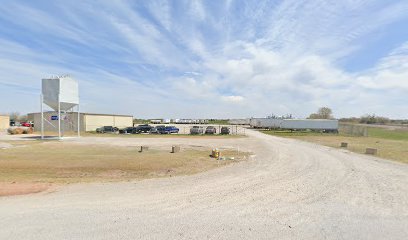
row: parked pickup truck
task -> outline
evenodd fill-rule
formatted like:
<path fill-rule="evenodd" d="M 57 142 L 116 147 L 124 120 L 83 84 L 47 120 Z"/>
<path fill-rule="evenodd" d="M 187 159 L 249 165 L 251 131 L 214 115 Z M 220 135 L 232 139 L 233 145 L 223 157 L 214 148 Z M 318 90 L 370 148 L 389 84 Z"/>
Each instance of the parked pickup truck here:
<path fill-rule="evenodd" d="M 205 134 L 215 134 L 216 132 L 216 128 L 213 126 L 208 126 L 205 131 Z"/>
<path fill-rule="evenodd" d="M 160 126 L 156 126 L 150 129 L 149 134 L 160 134 L 159 130 L 161 130 L 159 129 L 166 127 L 163 125 L 158 125 Z"/>
<path fill-rule="evenodd" d="M 165 129 L 167 131 L 170 133 L 178 133 L 179 132 L 179 128 L 178 128 L 174 126 L 166 126 Z"/>
<path fill-rule="evenodd" d="M 126 127 L 128 128 L 120 129 L 119 132 L 121 134 L 133 134 L 137 133 L 136 130 L 136 128 L 134 127 Z"/>
<path fill-rule="evenodd" d="M 115 133 L 119 131 L 120 130 L 116 127 L 110 126 L 102 126 L 104 127 L 97 128 L 96 131 L 98 133 Z"/>
<path fill-rule="evenodd" d="M 138 125 L 135 129 L 137 130 L 134 130 L 138 133 L 149 133 L 149 131 L 154 127 L 146 124 L 142 124 L 144 125 Z"/>
<path fill-rule="evenodd" d="M 157 133 L 161 134 L 165 134 L 178 133 L 179 131 L 179 129 L 173 126 L 157 126 L 156 129 L 157 129 Z"/>
<path fill-rule="evenodd" d="M 190 134 L 203 134 L 204 132 L 204 128 L 200 126 L 193 126 L 190 130 Z"/>
<path fill-rule="evenodd" d="M 227 127 L 222 127 L 220 133 L 223 134 L 230 134 L 230 129 Z"/>

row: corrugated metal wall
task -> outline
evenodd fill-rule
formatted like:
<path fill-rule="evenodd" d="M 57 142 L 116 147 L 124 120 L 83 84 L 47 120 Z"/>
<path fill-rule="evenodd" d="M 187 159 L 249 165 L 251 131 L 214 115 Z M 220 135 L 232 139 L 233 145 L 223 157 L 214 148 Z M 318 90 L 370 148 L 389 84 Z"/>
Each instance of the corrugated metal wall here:
<path fill-rule="evenodd" d="M 61 121 L 61 127 L 64 132 L 76 132 L 77 130 L 77 113 L 68 113 L 62 116 L 63 121 Z M 47 132 L 56 132 L 58 128 L 58 119 L 52 120 L 52 116 L 56 116 L 59 115 L 55 112 L 44 112 L 44 118 L 48 121 L 44 121 L 44 131 Z M 28 119 L 30 120 L 32 119 L 34 123 L 34 130 L 39 132 L 40 130 L 41 132 L 41 113 L 34 113 L 32 114 L 28 114 Z M 80 131 L 84 131 L 84 129 L 83 114 L 80 114 Z"/>
<path fill-rule="evenodd" d="M 98 128 L 104 126 L 112 126 L 120 128 L 128 127 L 133 125 L 133 116 L 124 116 L 91 114 L 81 113 L 80 116 L 80 127 L 81 131 L 94 131 Z M 61 122 L 62 129 L 67 132 L 77 132 L 77 113 L 67 113 L 63 119 L 65 120 Z M 58 124 L 58 120 L 52 120 L 52 116 L 57 116 L 57 112 L 45 112 L 44 116 L 47 121 L 44 121 L 44 131 L 49 132 L 53 132 L 57 131 Z M 34 113 L 28 115 L 28 119 L 33 119 L 34 123 L 34 127 L 35 131 L 41 131 L 41 113 Z"/>
<path fill-rule="evenodd" d="M 104 126 L 112 126 L 120 128 L 123 128 L 133 126 L 133 117 L 129 116 L 124 116 L 104 115 L 85 115 L 85 124 L 86 122 L 85 129 L 87 131 L 94 131 L 98 128 Z"/>

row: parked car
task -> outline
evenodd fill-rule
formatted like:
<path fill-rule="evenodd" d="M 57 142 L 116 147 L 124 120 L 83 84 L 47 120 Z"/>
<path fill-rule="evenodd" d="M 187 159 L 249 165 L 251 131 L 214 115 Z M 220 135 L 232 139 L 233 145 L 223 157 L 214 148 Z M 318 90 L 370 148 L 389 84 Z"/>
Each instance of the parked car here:
<path fill-rule="evenodd" d="M 121 134 L 133 134 L 137 133 L 136 130 L 136 128 L 134 127 L 126 127 L 128 128 L 120 129 L 119 132 Z"/>
<path fill-rule="evenodd" d="M 156 128 L 159 134 L 165 134 L 178 133 L 179 131 L 179 129 L 173 126 L 160 126 L 156 127 Z"/>
<path fill-rule="evenodd" d="M 221 127 L 220 133 L 223 134 L 230 134 L 230 129 L 227 127 Z"/>
<path fill-rule="evenodd" d="M 149 134 L 159 134 L 159 132 L 157 128 L 158 127 L 154 127 L 149 130 Z"/>
<path fill-rule="evenodd" d="M 27 122 L 21 122 L 20 125 L 24 127 L 32 127 L 31 123 Z"/>
<path fill-rule="evenodd" d="M 157 132 L 159 134 L 166 134 L 165 130 L 165 126 L 156 126 Z"/>
<path fill-rule="evenodd" d="M 216 132 L 216 128 L 213 126 L 208 126 L 205 131 L 205 134 L 215 134 Z"/>
<path fill-rule="evenodd" d="M 203 134 L 204 132 L 204 128 L 200 126 L 193 126 L 190 130 L 190 134 Z"/>
<path fill-rule="evenodd" d="M 165 129 L 165 126 L 163 125 L 159 125 L 157 126 L 156 126 L 150 129 L 149 132 L 151 134 L 164 134 L 166 133 L 164 129 Z"/>
<path fill-rule="evenodd" d="M 142 124 L 144 125 L 138 125 L 136 128 L 136 132 L 140 133 L 144 132 L 142 133 L 149 133 L 149 131 L 154 127 L 147 124 Z"/>
<path fill-rule="evenodd" d="M 166 126 L 165 129 L 167 131 L 171 134 L 172 133 L 178 133 L 179 132 L 179 128 L 178 128 L 174 126 Z"/>
<path fill-rule="evenodd" d="M 109 126 L 102 126 L 104 127 L 97 128 L 96 131 L 98 133 L 114 133 L 118 132 L 119 129 L 117 127 Z"/>

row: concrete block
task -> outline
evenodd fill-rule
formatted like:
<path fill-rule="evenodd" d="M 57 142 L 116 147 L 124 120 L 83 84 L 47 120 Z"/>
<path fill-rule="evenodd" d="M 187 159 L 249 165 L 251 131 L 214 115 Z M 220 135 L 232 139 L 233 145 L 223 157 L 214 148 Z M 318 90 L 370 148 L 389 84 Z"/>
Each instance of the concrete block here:
<path fill-rule="evenodd" d="M 172 153 L 175 153 L 180 152 L 180 146 L 172 146 Z"/>
<path fill-rule="evenodd" d="M 140 152 L 148 151 L 149 147 L 147 146 L 141 146 L 140 148 Z"/>
<path fill-rule="evenodd" d="M 348 147 L 348 143 L 346 142 L 341 142 L 341 147 L 343 148 L 347 148 Z"/>
<path fill-rule="evenodd" d="M 364 153 L 368 154 L 375 155 L 377 154 L 377 149 L 373 148 L 366 148 L 366 152 Z"/>

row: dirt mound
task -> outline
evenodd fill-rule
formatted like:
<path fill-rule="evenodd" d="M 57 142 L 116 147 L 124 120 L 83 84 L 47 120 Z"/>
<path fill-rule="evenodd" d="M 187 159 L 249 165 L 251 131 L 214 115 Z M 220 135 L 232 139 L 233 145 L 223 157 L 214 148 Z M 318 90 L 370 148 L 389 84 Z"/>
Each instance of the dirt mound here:
<path fill-rule="evenodd" d="M 33 128 L 29 127 L 10 127 L 7 131 L 8 133 L 12 135 L 23 134 L 32 134 L 33 132 Z"/>
<path fill-rule="evenodd" d="M 12 183 L 0 183 L 0 196 L 5 196 L 20 195 L 41 192 L 47 190 L 51 187 L 51 184 L 37 183 L 18 183 L 14 182 Z"/>

